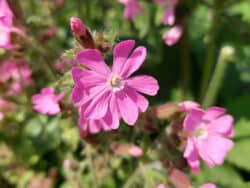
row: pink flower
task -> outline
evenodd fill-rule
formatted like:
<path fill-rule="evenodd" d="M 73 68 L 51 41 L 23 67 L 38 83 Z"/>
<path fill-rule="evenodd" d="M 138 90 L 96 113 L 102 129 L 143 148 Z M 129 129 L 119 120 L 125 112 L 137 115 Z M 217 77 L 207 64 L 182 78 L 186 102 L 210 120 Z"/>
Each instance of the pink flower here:
<path fill-rule="evenodd" d="M 144 10 L 139 3 L 138 0 L 119 0 L 119 2 L 125 5 L 124 16 L 126 18 L 130 20 L 134 20 L 135 18 L 138 14 L 143 12 Z"/>
<path fill-rule="evenodd" d="M 233 117 L 225 114 L 225 109 L 217 107 L 211 107 L 206 110 L 197 109 L 192 109 L 190 113 L 185 117 L 183 125 L 184 131 L 186 131 L 188 136 L 184 154 L 185 159 L 186 158 L 189 165 L 194 173 L 199 171 L 199 167 L 200 165 L 199 160 L 199 156 L 203 159 L 208 166 L 211 167 L 222 164 L 227 153 L 231 150 L 233 146 L 233 142 L 226 137 L 233 137 Z"/>
<path fill-rule="evenodd" d="M 58 103 L 64 96 L 64 92 L 61 92 L 61 93 L 57 95 L 54 93 L 54 89 L 50 87 L 46 88 L 43 88 L 39 94 L 36 94 L 32 96 L 33 109 L 42 114 L 54 115 L 60 112 L 60 107 Z"/>
<path fill-rule="evenodd" d="M 112 70 L 106 65 L 100 52 L 94 49 L 87 49 L 82 51 L 77 54 L 77 60 L 83 65 L 90 69 L 88 70 L 74 67 L 72 70 L 72 76 L 76 85 L 72 92 L 72 101 L 77 107 L 81 108 L 80 119 L 95 120 L 103 119 L 107 122 L 110 128 L 115 129 L 119 128 L 119 121 L 121 117 L 128 125 L 134 125 L 137 120 L 139 112 L 144 112 L 148 106 L 148 101 L 141 93 L 153 96 L 157 94 L 159 88 L 157 80 L 150 76 L 143 75 L 130 77 L 142 64 L 146 57 L 146 48 L 141 46 L 137 48 L 131 53 L 132 49 L 134 48 L 135 42 L 134 40 L 129 40 L 118 43 L 114 48 L 113 63 Z"/>
<path fill-rule="evenodd" d="M 0 98 L 0 121 L 4 118 L 4 114 L 7 113 L 8 113 L 12 111 L 16 108 L 15 104 L 6 100 L 2 98 Z"/>
<path fill-rule="evenodd" d="M 210 183 L 207 183 L 202 185 L 198 188 L 216 188 L 218 187 L 214 184 Z"/>
<path fill-rule="evenodd" d="M 177 43 L 181 37 L 183 32 L 183 30 L 181 26 L 175 26 L 171 28 L 163 34 L 163 37 L 162 37 L 166 44 L 166 45 L 171 46 Z"/>
<path fill-rule="evenodd" d="M 0 0 L 0 48 L 9 49 L 12 47 L 11 42 L 11 32 L 20 32 L 18 29 L 13 26 L 13 14 L 11 10 L 8 5 L 7 1 L 5 0 Z"/>
<path fill-rule="evenodd" d="M 184 101 L 180 103 L 178 103 L 180 113 L 181 112 L 189 112 L 193 109 L 195 108 L 199 108 L 200 106 L 201 105 L 197 103 L 192 101 Z"/>

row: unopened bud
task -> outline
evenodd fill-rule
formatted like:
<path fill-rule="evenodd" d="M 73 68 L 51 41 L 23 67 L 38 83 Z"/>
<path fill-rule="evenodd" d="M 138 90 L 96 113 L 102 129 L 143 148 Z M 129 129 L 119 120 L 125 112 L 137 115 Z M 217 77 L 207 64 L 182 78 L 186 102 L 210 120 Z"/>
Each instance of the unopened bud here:
<path fill-rule="evenodd" d="M 168 103 L 166 103 L 155 107 L 154 110 L 155 116 L 160 119 L 166 119 L 170 118 L 175 115 L 175 114 L 179 112 L 179 108 L 178 104 L 170 102 Z"/>
<path fill-rule="evenodd" d="M 85 35 L 87 31 L 87 29 L 84 24 L 81 20 L 81 19 L 75 17 L 71 17 L 70 20 L 70 24 L 71 30 L 74 34 L 79 35 Z"/>
<path fill-rule="evenodd" d="M 92 36 L 90 32 L 81 20 L 81 19 L 73 17 L 71 18 L 70 19 L 70 24 L 71 30 L 73 34 L 74 37 L 82 47 L 87 48 L 91 48 L 91 49 L 95 48 L 95 43 Z"/>
<path fill-rule="evenodd" d="M 169 177 L 170 182 L 177 188 L 192 188 L 192 186 L 191 182 L 187 176 L 181 171 L 175 168 L 175 169 L 172 170 Z"/>

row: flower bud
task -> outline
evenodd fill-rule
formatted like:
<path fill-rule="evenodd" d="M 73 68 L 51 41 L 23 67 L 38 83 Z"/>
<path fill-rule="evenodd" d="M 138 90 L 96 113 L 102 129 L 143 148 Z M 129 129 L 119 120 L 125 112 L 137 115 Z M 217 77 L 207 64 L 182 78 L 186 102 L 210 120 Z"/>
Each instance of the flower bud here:
<path fill-rule="evenodd" d="M 174 115 L 179 112 L 179 106 L 175 103 L 170 102 L 168 103 L 167 103 L 157 106 L 154 108 L 154 112 L 157 118 L 162 119 L 166 119 L 170 118 Z"/>
<path fill-rule="evenodd" d="M 73 33 L 73 34 L 81 36 L 79 35 L 85 35 L 87 31 L 87 29 L 84 24 L 81 20 L 81 19 L 75 17 L 71 17 L 70 20 L 70 26 Z"/>
<path fill-rule="evenodd" d="M 73 34 L 74 37 L 81 46 L 85 48 L 89 48 L 94 49 L 95 47 L 95 43 L 92 36 L 90 32 L 81 20 L 81 19 L 73 17 L 71 17 L 70 20 L 70 24 L 71 30 Z"/>
<path fill-rule="evenodd" d="M 192 188 L 192 185 L 188 177 L 181 171 L 177 169 L 173 169 L 170 174 L 169 179 L 172 184 L 177 188 Z"/>

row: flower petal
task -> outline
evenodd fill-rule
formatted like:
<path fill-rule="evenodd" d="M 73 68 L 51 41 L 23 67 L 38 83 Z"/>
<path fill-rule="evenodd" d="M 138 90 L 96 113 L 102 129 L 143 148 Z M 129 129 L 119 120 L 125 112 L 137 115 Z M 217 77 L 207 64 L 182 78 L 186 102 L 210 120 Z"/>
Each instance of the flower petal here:
<path fill-rule="evenodd" d="M 214 134 L 213 136 L 211 133 L 204 143 L 204 146 L 206 146 L 202 149 L 205 149 L 207 154 L 209 155 L 210 159 L 216 163 L 216 164 L 221 165 L 224 161 L 226 154 L 231 150 L 233 146 L 233 142 L 231 140 L 224 138 L 221 136 Z"/>
<path fill-rule="evenodd" d="M 114 94 L 111 96 L 110 103 L 110 112 L 112 112 L 112 123 L 111 125 L 112 129 L 118 129 L 119 127 L 119 121 L 120 119 L 118 106 L 117 104 L 115 95 Z"/>
<path fill-rule="evenodd" d="M 128 77 L 137 70 L 138 70 L 140 66 L 141 66 L 145 59 L 147 54 L 146 48 L 141 46 L 142 47 L 137 47 L 133 52 L 131 56 L 128 58 L 121 70 L 120 74 L 123 78 L 127 78 Z"/>
<path fill-rule="evenodd" d="M 138 116 L 138 109 L 136 105 L 132 100 L 125 92 L 121 91 L 119 92 L 117 92 L 116 95 L 117 102 L 120 114 L 124 121 L 129 125 L 134 125 L 137 120 Z"/>
<path fill-rule="evenodd" d="M 112 72 L 119 74 L 122 69 L 122 68 L 128 57 L 133 48 L 134 48 L 135 42 L 134 40 L 128 40 L 118 43 L 114 48 L 113 63 Z"/>
<path fill-rule="evenodd" d="M 104 117 L 107 111 L 110 98 L 110 91 L 106 90 L 104 90 L 103 93 L 101 93 L 92 100 L 86 109 L 84 114 L 87 119 L 96 119 L 96 120 Z"/>
<path fill-rule="evenodd" d="M 208 130 L 218 133 L 226 137 L 230 137 L 233 136 L 233 121 L 234 121 L 232 116 L 230 115 L 224 115 L 213 121 L 209 124 L 207 126 Z"/>
<path fill-rule="evenodd" d="M 192 109 L 190 113 L 185 117 L 183 124 L 184 129 L 190 131 L 194 131 L 197 126 L 198 126 L 201 121 L 202 116 L 204 115 L 204 111 L 203 111 L 200 109 Z"/>
<path fill-rule="evenodd" d="M 156 95 L 159 89 L 159 87 L 158 83 L 156 79 L 150 76 L 146 76 L 143 75 L 139 76 L 132 77 L 127 80 L 126 79 L 126 84 L 132 88 L 133 88 L 139 92 L 149 95 L 153 96 Z"/>
<path fill-rule="evenodd" d="M 149 104 L 148 100 L 143 96 L 135 91 L 134 89 L 129 87 L 125 87 L 124 89 L 124 93 L 125 91 L 126 93 L 134 102 L 137 106 L 139 111 L 141 112 L 145 112 Z"/>
<path fill-rule="evenodd" d="M 222 115 L 225 114 L 226 110 L 224 108 L 218 107 L 211 107 L 206 110 L 204 115 L 202 119 L 208 121 L 212 121 L 212 120 L 217 118 Z"/>
<path fill-rule="evenodd" d="M 184 153 L 184 157 L 186 158 L 189 165 L 193 173 L 195 173 L 199 172 L 200 168 L 200 163 L 198 157 L 198 152 L 194 145 L 192 140 L 190 139 L 188 139 L 186 148 Z"/>
<path fill-rule="evenodd" d="M 77 54 L 76 59 L 82 64 L 90 69 L 103 75 L 109 75 L 111 71 L 110 70 L 110 69 L 104 61 L 102 56 L 100 52 L 98 50 L 92 49 L 86 49 L 78 53 Z"/>
<path fill-rule="evenodd" d="M 82 86 L 76 85 L 73 89 L 71 93 L 71 99 L 74 104 L 74 105 L 79 106 L 81 106 L 82 105 L 85 94 L 84 89 Z"/>

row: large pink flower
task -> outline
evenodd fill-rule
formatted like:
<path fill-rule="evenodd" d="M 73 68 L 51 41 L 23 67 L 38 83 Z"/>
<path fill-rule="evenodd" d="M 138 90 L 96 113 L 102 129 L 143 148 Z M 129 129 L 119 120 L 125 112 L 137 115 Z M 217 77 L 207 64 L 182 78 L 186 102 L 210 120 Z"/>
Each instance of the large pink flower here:
<path fill-rule="evenodd" d="M 119 2 L 125 5 L 124 16 L 126 18 L 130 20 L 134 20 L 135 18 L 138 14 L 143 12 L 144 10 L 139 3 L 138 0 L 119 0 Z"/>
<path fill-rule="evenodd" d="M 184 130 L 188 136 L 187 140 L 187 144 L 185 149 L 184 156 L 187 160 L 187 161 L 193 172 L 198 172 L 200 164 L 199 161 L 199 155 L 209 167 L 213 167 L 216 165 L 222 164 L 228 151 L 232 149 L 233 143 L 228 137 L 233 137 L 233 117 L 225 114 L 225 109 L 217 107 L 212 107 L 205 110 L 206 111 L 197 108 L 191 110 L 184 120 L 183 126 Z"/>
<path fill-rule="evenodd" d="M 54 115 L 60 112 L 60 107 L 58 103 L 64 97 L 64 93 L 62 91 L 60 94 L 56 95 L 53 88 L 49 87 L 50 88 L 43 88 L 39 94 L 36 94 L 32 96 L 33 109 L 42 114 Z"/>
<path fill-rule="evenodd" d="M 112 129 L 117 129 L 119 126 L 119 121 L 121 117 L 128 125 L 134 125 L 138 117 L 139 112 L 144 112 L 148 106 L 148 101 L 141 93 L 153 96 L 157 94 L 159 88 L 157 80 L 150 76 L 143 75 L 130 77 L 142 64 L 146 57 L 146 48 L 141 46 L 136 48 L 131 54 L 131 52 L 135 44 L 135 40 L 127 40 L 115 45 L 113 59 L 113 66 L 111 70 L 105 63 L 101 54 L 98 50 L 92 49 L 87 49 L 82 51 L 77 54 L 77 60 L 86 67 L 90 69 L 88 70 L 76 67 L 72 69 L 72 76 L 75 83 L 76 84 L 72 92 L 72 102 L 81 109 L 81 119 L 94 120 L 104 119 Z"/>
<path fill-rule="evenodd" d="M 5 0 L 0 0 L 0 48 L 3 48 L 8 49 L 12 47 L 11 42 L 11 32 L 20 32 L 18 29 L 13 26 L 13 14 L 11 10 L 8 5 L 7 1 Z"/>

